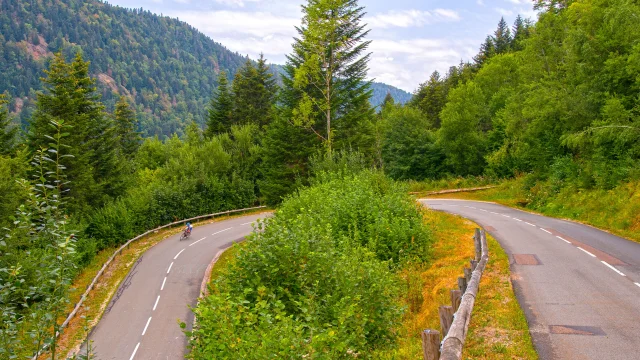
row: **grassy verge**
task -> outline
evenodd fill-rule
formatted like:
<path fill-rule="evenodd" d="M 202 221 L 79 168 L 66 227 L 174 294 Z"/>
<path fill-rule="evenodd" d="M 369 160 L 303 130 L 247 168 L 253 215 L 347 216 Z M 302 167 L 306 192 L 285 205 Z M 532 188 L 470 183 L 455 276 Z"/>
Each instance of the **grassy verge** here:
<path fill-rule="evenodd" d="M 58 345 L 58 353 L 76 352 L 86 337 L 87 331 L 96 325 L 115 292 L 132 267 L 143 253 L 159 242 L 182 231 L 181 227 L 166 229 L 135 242 L 115 259 L 90 293 L 75 317 L 71 321 L 60 337 Z M 104 264 L 117 248 L 110 248 L 100 252 L 93 260 L 78 276 L 71 287 L 70 305 L 60 322 L 62 322 L 80 299 L 84 291 Z M 194 224 L 194 226 L 200 226 L 237 217 L 264 212 L 264 210 L 260 210 L 236 215 L 220 217 Z M 47 358 L 43 355 L 42 359 Z"/>
<path fill-rule="evenodd" d="M 429 197 L 452 198 L 474 200 L 491 201 L 513 207 L 517 207 L 549 216 L 574 220 L 606 230 L 617 235 L 640 243 L 640 182 L 624 183 L 610 190 L 596 189 L 585 190 L 569 187 L 559 188 L 548 182 L 537 183 L 533 186 L 527 183 L 526 177 L 504 182 L 495 188 L 471 193 L 459 193 L 433 196 Z"/>
<path fill-rule="evenodd" d="M 417 267 L 404 269 L 402 276 L 408 284 L 403 302 L 409 309 L 405 316 L 397 350 L 379 357 L 391 359 L 421 359 L 421 347 L 420 332 L 425 329 L 440 329 L 438 313 L 438 306 L 450 304 L 449 290 L 457 288 L 457 278 L 462 275 L 462 269 L 474 255 L 472 236 L 477 225 L 463 218 L 439 212 L 427 211 L 424 218 L 437 240 L 434 244 L 432 261 L 428 267 L 424 268 Z M 537 355 L 533 347 L 524 315 L 517 302 L 510 282 L 509 261 L 507 256 L 495 240 L 489 236 L 490 259 L 482 279 L 478 298 L 474 309 L 463 359 L 537 359 Z M 416 297 L 412 284 L 420 283 L 421 295 L 421 304 L 417 308 L 414 304 Z"/>

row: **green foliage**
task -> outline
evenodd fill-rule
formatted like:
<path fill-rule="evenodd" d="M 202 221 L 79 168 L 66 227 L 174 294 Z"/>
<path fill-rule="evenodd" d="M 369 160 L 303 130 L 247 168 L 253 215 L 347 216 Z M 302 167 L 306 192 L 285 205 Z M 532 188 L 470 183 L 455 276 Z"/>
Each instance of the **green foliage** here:
<path fill-rule="evenodd" d="M 233 109 L 233 123 L 238 125 L 256 124 L 260 129 L 269 124 L 273 118 L 273 106 L 277 90 L 275 80 L 270 72 L 262 54 L 255 67 L 252 62 L 248 60 L 245 64 L 236 74 L 232 85 L 234 102 Z"/>
<path fill-rule="evenodd" d="M 302 25 L 298 28 L 299 36 L 293 44 L 293 52 L 288 58 L 283 81 L 283 105 L 287 118 L 291 118 L 294 124 L 313 131 L 329 152 L 333 149 L 335 141 L 339 148 L 359 148 L 359 143 L 355 138 L 356 132 L 362 132 L 374 115 L 368 100 L 371 94 L 370 83 L 365 81 L 370 54 L 363 54 L 368 48 L 370 41 L 364 40 L 368 33 L 360 23 L 364 15 L 363 8 L 359 6 L 357 0 L 310 0 L 307 4 L 302 6 L 303 12 Z M 356 140 L 355 144 L 349 140 Z"/>
<path fill-rule="evenodd" d="M 387 122 L 385 135 L 382 147 L 382 156 L 385 171 L 391 178 L 404 180 L 409 179 L 421 180 L 425 178 L 436 178 L 442 176 L 445 171 L 444 162 L 444 153 L 436 144 L 436 136 L 430 129 L 429 119 L 417 109 L 409 107 L 390 107 L 383 112 L 383 116 Z"/>
<path fill-rule="evenodd" d="M 212 293 L 199 304 L 195 311 L 198 318 L 198 325 L 192 334 L 190 358 L 233 359 L 237 358 L 258 359 L 269 357 L 294 358 L 345 359 L 357 356 L 368 358 L 373 350 L 391 346 L 403 313 L 396 301 L 399 280 L 392 269 L 410 259 L 426 260 L 431 237 L 424 227 L 420 210 L 403 188 L 374 172 L 365 172 L 358 175 L 328 176 L 327 181 L 303 190 L 287 199 L 275 216 L 267 221 L 264 231 L 255 234 L 224 273 L 214 282 Z"/>
<path fill-rule="evenodd" d="M 135 155 L 139 148 L 142 139 L 138 130 L 138 124 L 134 112 L 131 108 L 125 97 L 120 97 L 114 112 L 115 124 L 115 132 L 118 138 L 119 148 L 121 154 L 126 158 L 130 159 Z"/>
<path fill-rule="evenodd" d="M 4 94 L 0 94 L 0 155 L 6 155 L 10 154 L 13 150 L 15 144 L 18 127 L 11 126 L 11 119 L 5 106 L 7 104 L 6 95 Z"/>
<path fill-rule="evenodd" d="M 206 134 L 209 137 L 219 134 L 225 133 L 229 131 L 233 122 L 234 111 L 233 104 L 233 97 L 228 84 L 227 74 L 223 71 L 220 71 L 218 78 L 218 87 L 210 103 L 208 111 L 208 116 Z"/>

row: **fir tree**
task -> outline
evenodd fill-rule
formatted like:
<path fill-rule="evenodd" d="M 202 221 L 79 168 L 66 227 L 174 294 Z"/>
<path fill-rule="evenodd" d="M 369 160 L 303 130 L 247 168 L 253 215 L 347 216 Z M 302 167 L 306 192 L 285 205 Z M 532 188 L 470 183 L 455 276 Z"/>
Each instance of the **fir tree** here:
<path fill-rule="evenodd" d="M 119 101 L 117 102 L 114 114 L 116 131 L 118 139 L 119 147 L 121 152 L 126 158 L 130 159 L 134 156 L 138 149 L 142 140 L 140 134 L 137 130 L 138 125 L 135 114 L 124 96 L 120 96 Z"/>
<path fill-rule="evenodd" d="M 371 42 L 364 40 L 368 32 L 361 23 L 364 13 L 357 0 L 310 0 L 302 8 L 304 14 L 301 27 L 297 29 L 300 36 L 294 41 L 292 54 L 288 56 L 284 79 L 283 98 L 284 105 L 296 125 L 309 129 L 316 135 L 330 152 L 333 147 L 335 131 L 337 139 L 345 145 L 349 143 L 348 137 L 357 132 L 357 128 L 367 123 L 373 116 L 373 111 L 368 103 L 371 94 L 369 82 L 365 81 L 370 54 L 364 54 Z"/>
<path fill-rule="evenodd" d="M 523 49 L 522 41 L 530 36 L 530 30 L 529 28 L 530 26 L 519 14 L 514 23 L 512 31 L 513 35 L 511 46 L 512 51 L 518 51 Z"/>
<path fill-rule="evenodd" d="M 237 72 L 233 82 L 234 104 L 233 119 L 233 123 L 240 125 L 255 124 L 262 127 L 269 123 L 272 117 L 272 107 L 275 95 L 276 89 L 275 81 L 267 66 L 265 58 L 261 55 L 256 67 L 251 60 L 247 60 L 244 66 Z"/>
<path fill-rule="evenodd" d="M 501 54 L 506 53 L 510 51 L 510 47 L 513 40 L 512 39 L 511 32 L 507 23 L 504 19 L 504 17 L 502 17 L 494 34 L 493 38 L 493 42 L 495 46 L 495 54 Z"/>
<path fill-rule="evenodd" d="M 388 106 L 392 106 L 395 105 L 395 101 L 393 97 L 390 92 L 387 92 L 382 105 L 382 108 L 384 108 Z"/>
<path fill-rule="evenodd" d="M 481 45 L 479 53 L 473 58 L 477 66 L 481 66 L 493 56 L 496 52 L 496 48 L 493 36 L 487 36 L 484 43 Z"/>
<path fill-rule="evenodd" d="M 14 126 L 11 126 L 11 119 L 5 106 L 8 103 L 4 94 L 0 94 L 0 155 L 6 155 L 12 152 L 14 147 L 17 132 L 18 128 Z"/>
<path fill-rule="evenodd" d="M 233 121 L 233 96 L 229 88 L 229 86 L 226 72 L 220 71 L 218 78 L 218 86 L 215 94 L 211 101 L 208 111 L 208 115 L 207 128 L 205 133 L 207 137 L 211 137 L 217 134 L 229 132 Z"/>
<path fill-rule="evenodd" d="M 28 145 L 32 152 L 49 148 L 52 136 L 56 128 L 52 124 L 62 122 L 70 128 L 66 146 L 62 149 L 63 156 L 60 163 L 65 167 L 67 179 L 74 185 L 69 189 L 63 189 L 62 193 L 70 197 L 69 205 L 72 209 L 79 210 L 85 206 L 97 206 L 104 201 L 103 195 L 113 195 L 110 183 L 117 174 L 115 158 L 115 144 L 111 121 L 103 115 L 104 106 L 99 102 L 100 96 L 96 94 L 95 81 L 88 76 L 89 63 L 84 61 L 79 52 L 72 63 L 67 63 L 62 53 L 57 53 L 52 60 L 49 69 L 44 72 L 48 76 L 43 79 L 44 92 L 38 94 L 35 114 L 31 120 L 28 136 Z"/>

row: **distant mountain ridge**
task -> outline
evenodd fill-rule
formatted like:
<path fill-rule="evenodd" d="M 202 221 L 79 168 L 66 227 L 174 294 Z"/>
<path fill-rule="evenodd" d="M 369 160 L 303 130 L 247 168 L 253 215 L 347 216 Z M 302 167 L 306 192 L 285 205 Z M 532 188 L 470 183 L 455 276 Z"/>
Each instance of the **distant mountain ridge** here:
<path fill-rule="evenodd" d="M 40 89 L 40 79 L 53 52 L 62 51 L 69 57 L 80 49 L 86 60 L 91 61 L 90 70 L 108 108 L 113 106 L 119 94 L 125 95 L 135 104 L 144 136 L 169 135 L 176 132 L 180 133 L 186 124 L 193 120 L 203 125 L 208 102 L 217 84 L 216 75 L 221 69 L 230 74 L 230 79 L 247 58 L 224 47 L 185 22 L 139 9 L 127 9 L 96 0 L 42 0 L 36 1 L 0 0 L 0 93 L 7 91 L 12 99 L 10 107 L 23 122 L 31 115 L 36 91 Z M 372 105 L 378 106 L 389 91 L 398 102 L 406 102 L 412 95 L 385 84 L 373 83 Z"/>

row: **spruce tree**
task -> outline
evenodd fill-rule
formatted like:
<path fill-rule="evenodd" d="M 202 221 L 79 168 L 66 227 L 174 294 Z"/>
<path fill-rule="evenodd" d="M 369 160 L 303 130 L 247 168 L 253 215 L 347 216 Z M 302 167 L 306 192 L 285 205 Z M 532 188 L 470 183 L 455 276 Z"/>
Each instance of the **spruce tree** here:
<path fill-rule="evenodd" d="M 66 62 L 62 52 L 55 54 L 43 80 L 44 92 L 38 93 L 35 112 L 31 120 L 27 141 L 29 147 L 33 153 L 40 149 L 50 149 L 51 140 L 56 130 L 54 123 L 64 123 L 69 129 L 65 146 L 62 150 L 61 164 L 66 170 L 67 180 L 73 184 L 70 189 L 65 187 L 61 193 L 70 198 L 68 204 L 74 210 L 80 210 L 86 206 L 98 206 L 105 200 L 104 195 L 114 195 L 110 186 L 113 176 L 118 176 L 115 158 L 115 144 L 112 123 L 104 114 L 104 107 L 100 101 L 100 96 L 96 93 L 95 80 L 90 78 L 88 74 L 89 63 L 84 61 L 79 52 L 71 63 Z"/>
<path fill-rule="evenodd" d="M 384 108 L 388 106 L 393 106 L 395 103 L 395 101 L 393 97 L 389 91 L 388 91 L 383 101 L 382 108 Z"/>
<path fill-rule="evenodd" d="M 481 66 L 493 56 L 496 52 L 496 48 L 493 37 L 489 35 L 486 37 L 485 41 L 481 46 L 478 54 L 474 58 L 475 63 L 477 66 Z"/>
<path fill-rule="evenodd" d="M 226 71 L 220 71 L 218 78 L 218 87 L 210 103 L 210 106 L 208 110 L 208 115 L 207 128 L 205 133 L 208 138 L 218 134 L 229 132 L 232 124 L 233 124 L 233 105 L 234 99 L 229 87 Z"/>
<path fill-rule="evenodd" d="M 134 112 L 124 96 L 120 96 L 119 100 L 116 105 L 114 115 L 116 131 L 120 151 L 126 158 L 130 159 L 134 156 L 138 149 L 142 140 L 140 134 L 137 130 L 137 120 Z"/>
<path fill-rule="evenodd" d="M 6 104 L 8 103 L 4 94 L 0 94 L 0 155 L 5 155 L 10 154 L 13 150 L 15 143 L 16 135 L 18 128 L 15 126 L 11 126 L 11 119 L 6 108 Z"/>
<path fill-rule="evenodd" d="M 250 60 L 237 72 L 232 85 L 234 98 L 233 124 L 241 125 L 254 124 L 261 128 L 269 123 L 272 118 L 272 107 L 277 89 L 272 75 L 262 54 L 256 65 Z"/>
<path fill-rule="evenodd" d="M 504 17 L 502 17 L 494 34 L 493 39 L 496 54 L 501 54 L 506 53 L 510 51 L 510 47 L 513 40 L 512 39 L 511 32 L 507 23 L 504 19 Z"/>
<path fill-rule="evenodd" d="M 513 36 L 511 44 L 511 49 L 514 51 L 518 51 L 523 49 L 524 47 L 522 43 L 523 40 L 529 37 L 530 30 L 529 25 L 519 14 L 514 23 L 512 32 Z"/>
<path fill-rule="evenodd" d="M 336 139 L 345 146 L 350 143 L 349 136 L 355 134 L 360 126 L 365 127 L 373 116 L 373 110 L 368 103 L 371 95 L 370 82 L 365 81 L 370 54 L 365 54 L 371 41 L 365 41 L 368 31 L 361 22 L 365 13 L 356 0 L 309 0 L 307 4 L 302 6 L 303 12 L 302 26 L 297 28 L 299 35 L 293 45 L 293 53 L 289 55 L 285 70 L 283 94 L 283 103 L 294 123 L 313 132 L 330 153 Z"/>

